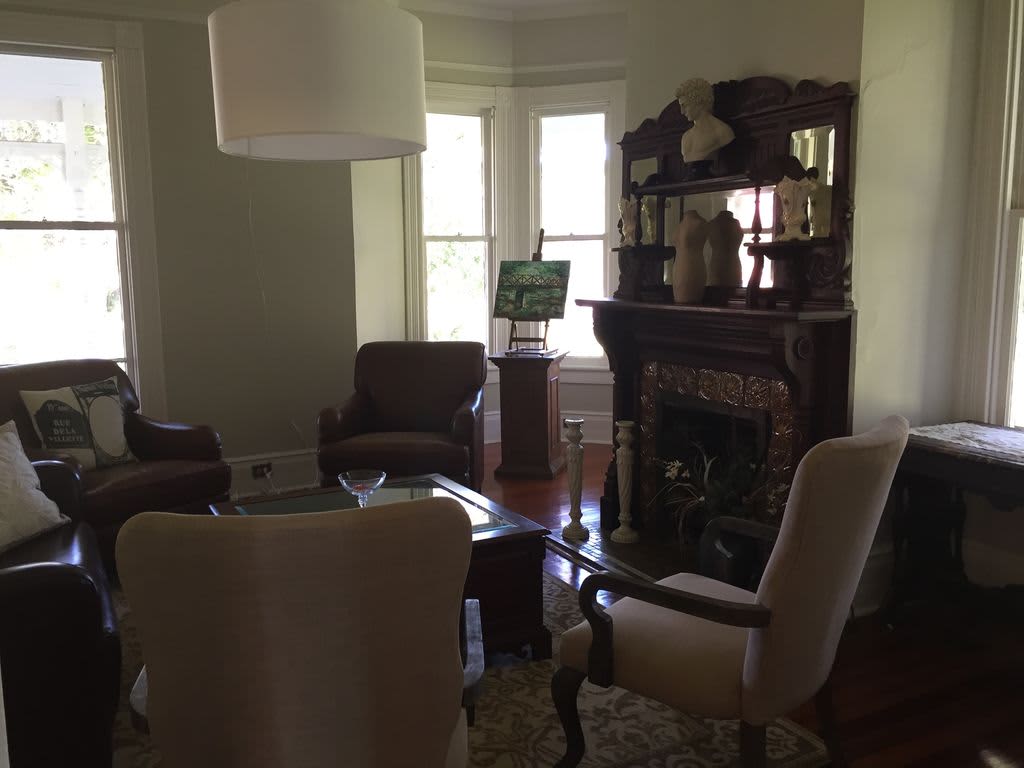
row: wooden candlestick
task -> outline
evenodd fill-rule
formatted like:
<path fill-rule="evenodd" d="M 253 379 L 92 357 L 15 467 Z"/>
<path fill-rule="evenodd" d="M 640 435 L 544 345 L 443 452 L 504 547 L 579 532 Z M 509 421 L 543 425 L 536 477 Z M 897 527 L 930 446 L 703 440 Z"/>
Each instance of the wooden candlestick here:
<path fill-rule="evenodd" d="M 581 522 L 582 513 L 581 508 L 583 451 L 582 442 L 583 436 L 582 427 L 584 419 L 564 419 L 563 423 L 567 431 L 568 446 L 566 450 L 568 482 L 570 501 L 570 523 L 563 528 L 562 533 L 563 538 L 570 541 L 585 541 L 589 539 L 590 532 Z"/>

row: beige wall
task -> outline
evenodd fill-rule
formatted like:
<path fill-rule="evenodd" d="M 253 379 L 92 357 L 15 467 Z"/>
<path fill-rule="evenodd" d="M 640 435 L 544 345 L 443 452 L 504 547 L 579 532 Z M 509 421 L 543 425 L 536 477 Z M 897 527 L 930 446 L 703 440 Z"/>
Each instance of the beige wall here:
<path fill-rule="evenodd" d="M 401 340 L 406 338 L 405 254 L 404 223 L 401 206 L 402 192 L 402 161 L 398 159 L 351 163 L 352 187 L 353 234 L 355 263 L 355 292 L 357 345 L 379 340 Z"/>
<path fill-rule="evenodd" d="M 168 408 L 171 418 L 211 424 L 221 431 L 227 456 L 315 447 L 314 419 L 319 409 L 351 391 L 355 322 L 351 184 L 348 165 L 249 162 L 221 154 L 216 147 L 206 27 L 169 22 L 144 22 L 144 35 Z M 250 200 L 253 230 L 250 242 Z"/>
<path fill-rule="evenodd" d="M 935 423 L 952 417 L 959 278 L 965 242 L 965 208 L 972 120 L 979 41 L 979 3 L 956 0 L 867 0 L 865 7 L 859 126 L 853 272 L 854 300 L 858 310 L 854 402 L 854 424 L 859 430 L 891 412 L 900 412 L 917 424 Z"/>
<path fill-rule="evenodd" d="M 776 76 L 792 83 L 805 78 L 825 82 L 858 80 L 860 67 L 863 0 L 828 0 L 820 3 L 803 0 L 687 0 L 629 0 L 628 47 L 627 125 L 635 128 L 644 117 L 656 117 L 673 98 L 678 83 L 690 77 L 702 77 L 712 82 L 758 75 Z"/>

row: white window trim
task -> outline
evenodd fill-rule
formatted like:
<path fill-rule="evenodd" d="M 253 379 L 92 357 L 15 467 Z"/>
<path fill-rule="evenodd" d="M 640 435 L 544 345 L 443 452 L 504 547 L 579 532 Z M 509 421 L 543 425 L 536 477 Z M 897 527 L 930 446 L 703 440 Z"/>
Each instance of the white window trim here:
<path fill-rule="evenodd" d="M 1022 23 L 1024 0 L 984 3 L 982 38 L 970 184 L 972 192 L 968 216 L 967 252 L 963 261 L 962 329 L 958 343 L 959 355 L 957 397 L 959 415 L 1005 425 L 1010 418 L 1011 372 L 1020 280 L 1019 221 L 1013 209 L 1024 208 L 1024 119 L 1022 112 Z"/>
<path fill-rule="evenodd" d="M 112 92 L 107 98 L 114 111 L 107 117 L 117 144 L 110 149 L 120 157 L 122 177 L 113 181 L 115 193 L 120 195 L 124 221 L 124 244 L 127 275 L 121 282 L 128 293 L 124 303 L 127 353 L 135 368 L 130 373 L 146 413 L 155 418 L 166 418 L 167 412 L 153 198 L 151 176 L 148 118 L 141 25 L 134 22 L 120 22 L 0 11 L 0 43 L 104 51 L 113 53 Z"/>
<path fill-rule="evenodd" d="M 535 246 L 537 214 L 534 210 L 532 183 L 539 176 L 531 170 L 534 161 L 532 117 L 533 113 L 577 113 L 589 106 L 606 111 L 606 130 L 610 149 L 606 174 L 607 186 L 606 239 L 610 238 L 618 218 L 617 203 L 621 186 L 621 155 L 617 143 L 625 131 L 625 81 L 610 81 L 575 85 L 540 87 L 490 87 L 455 84 L 426 83 L 427 111 L 475 114 L 486 108 L 493 109 L 492 132 L 494 144 L 492 172 L 493 228 L 493 256 L 490 261 L 489 292 L 496 283 L 498 264 L 506 259 L 529 259 Z M 403 159 L 403 186 L 406 238 L 407 330 L 409 339 L 426 339 L 425 247 L 422 235 L 420 162 L 418 157 Z M 608 379 L 606 358 L 570 358 L 563 363 L 562 369 L 599 372 L 601 383 Z M 507 320 L 491 320 L 489 350 L 505 349 L 509 327 Z M 610 294 L 617 279 L 617 263 L 609 245 L 605 250 L 605 295 Z M 583 374 L 584 383 L 597 383 L 596 377 Z M 497 381 L 495 368 L 487 381 Z"/>

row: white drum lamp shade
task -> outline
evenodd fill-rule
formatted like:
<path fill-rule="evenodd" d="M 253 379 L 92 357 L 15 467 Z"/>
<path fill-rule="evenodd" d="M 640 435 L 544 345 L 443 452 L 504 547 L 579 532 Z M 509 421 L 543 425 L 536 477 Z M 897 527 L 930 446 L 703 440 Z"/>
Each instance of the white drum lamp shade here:
<path fill-rule="evenodd" d="M 227 154 L 274 160 L 352 160 L 385 158 L 419 153 L 426 148 L 426 127 L 422 24 L 416 17 L 381 0 L 239 0 L 215 10 L 208 19 L 218 146 Z"/>

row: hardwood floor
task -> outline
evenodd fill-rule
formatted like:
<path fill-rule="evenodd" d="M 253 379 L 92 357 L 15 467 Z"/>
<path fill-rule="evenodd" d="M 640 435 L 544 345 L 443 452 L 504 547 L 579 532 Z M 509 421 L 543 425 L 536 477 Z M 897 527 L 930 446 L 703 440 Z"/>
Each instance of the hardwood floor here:
<path fill-rule="evenodd" d="M 840 735 L 848 758 L 858 768 L 917 766 L 932 768 L 1024 768 L 1024 617 L 1001 621 L 966 616 L 951 609 L 909 611 L 896 629 L 889 629 L 875 616 L 850 622 L 838 651 L 833 676 Z M 499 503 L 556 531 L 567 522 L 568 494 L 564 474 L 552 481 L 495 480 L 492 470 L 500 461 L 500 445 L 487 445 L 485 456 L 487 470 L 483 493 Z M 585 452 L 583 505 L 584 521 L 594 532 L 599 529 L 599 498 L 611 448 L 591 444 Z M 547 571 L 577 587 L 589 570 L 549 551 L 544 565 Z M 639 551 L 637 555 L 617 553 L 636 567 L 663 566 L 662 557 Z M 813 706 L 805 706 L 790 716 L 813 731 L 818 728 Z"/>

